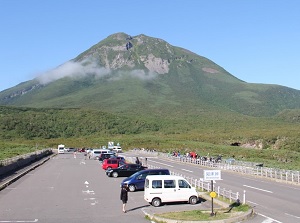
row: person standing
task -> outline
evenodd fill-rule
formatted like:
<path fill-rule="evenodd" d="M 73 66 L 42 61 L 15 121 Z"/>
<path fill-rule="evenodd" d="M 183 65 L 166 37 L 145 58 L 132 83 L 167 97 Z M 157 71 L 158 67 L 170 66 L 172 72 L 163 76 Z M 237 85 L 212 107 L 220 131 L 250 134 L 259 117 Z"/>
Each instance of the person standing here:
<path fill-rule="evenodd" d="M 122 208 L 124 213 L 126 213 L 126 206 L 128 199 L 128 186 L 127 184 L 123 184 L 121 188 L 120 199 L 121 200 L 123 204 Z"/>
<path fill-rule="evenodd" d="M 136 157 L 136 161 L 135 162 L 137 165 L 141 165 L 141 163 L 138 157 Z"/>

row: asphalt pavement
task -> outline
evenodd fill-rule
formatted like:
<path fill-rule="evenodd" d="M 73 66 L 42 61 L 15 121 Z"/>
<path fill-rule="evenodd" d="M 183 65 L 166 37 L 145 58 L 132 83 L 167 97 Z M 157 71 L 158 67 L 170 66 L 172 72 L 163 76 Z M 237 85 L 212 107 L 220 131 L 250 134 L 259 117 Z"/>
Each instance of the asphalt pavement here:
<path fill-rule="evenodd" d="M 163 205 L 160 207 L 153 207 L 143 199 L 143 191 L 130 192 L 127 208 L 127 213 L 122 213 L 122 204 L 119 198 L 120 188 L 120 184 L 123 178 L 111 178 L 106 176 L 104 171 L 101 167 L 100 162 L 96 160 L 85 160 L 83 154 L 78 154 L 75 160 L 72 153 L 54 155 L 24 169 L 14 172 L 11 176 L 1 180 L 2 189 L 0 192 L 0 202 L 5 205 L 0 205 L 0 222 L 41 222 L 46 223 L 55 222 L 57 223 L 64 222 L 106 222 L 115 223 L 150 222 L 144 216 L 159 213 L 189 210 L 211 210 L 211 203 L 208 201 L 202 201 L 195 205 L 191 205 L 186 203 L 175 203 Z M 219 208 L 216 203 L 215 208 Z"/>

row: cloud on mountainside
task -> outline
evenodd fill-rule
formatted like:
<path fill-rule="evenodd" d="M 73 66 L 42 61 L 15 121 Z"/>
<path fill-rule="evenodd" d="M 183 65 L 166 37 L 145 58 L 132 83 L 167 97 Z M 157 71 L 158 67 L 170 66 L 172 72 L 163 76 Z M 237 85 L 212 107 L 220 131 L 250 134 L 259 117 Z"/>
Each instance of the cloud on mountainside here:
<path fill-rule="evenodd" d="M 56 68 L 46 72 L 38 76 L 37 79 L 41 84 L 47 84 L 62 78 L 66 77 L 70 77 L 79 78 L 89 75 L 95 75 L 96 78 L 100 78 L 107 75 L 111 75 L 111 70 L 103 67 L 99 67 L 96 62 L 87 61 L 79 62 L 75 62 L 69 61 Z M 130 76 L 134 78 L 138 78 L 142 80 L 150 80 L 158 76 L 153 72 L 146 73 L 144 70 L 133 70 L 129 72 L 118 72 L 118 74 L 111 77 L 110 80 L 118 80 L 122 79 L 125 75 Z"/>

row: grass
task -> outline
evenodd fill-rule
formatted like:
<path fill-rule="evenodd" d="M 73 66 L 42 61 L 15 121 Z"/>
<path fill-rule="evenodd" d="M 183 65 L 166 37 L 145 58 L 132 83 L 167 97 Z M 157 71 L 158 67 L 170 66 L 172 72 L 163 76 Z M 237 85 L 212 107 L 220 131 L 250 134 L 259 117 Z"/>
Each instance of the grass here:
<path fill-rule="evenodd" d="M 36 146 L 23 144 L 9 143 L 0 142 L 0 152 L 1 150 L 0 156 L 0 160 L 2 160 L 15 157 L 21 155 L 33 152 L 39 149 L 43 149 L 45 148 L 40 148 Z"/>
<path fill-rule="evenodd" d="M 176 212 L 172 212 L 159 214 L 155 214 L 154 217 L 155 219 L 155 216 L 168 219 L 173 219 L 187 221 L 205 221 L 218 220 L 227 219 L 235 216 L 241 213 L 242 212 L 247 212 L 251 208 L 247 205 L 241 205 L 239 206 L 234 208 L 228 213 L 224 213 L 228 211 L 229 210 L 224 208 L 220 209 L 214 209 L 215 215 L 211 216 L 211 211 L 205 210 L 195 210 Z"/>

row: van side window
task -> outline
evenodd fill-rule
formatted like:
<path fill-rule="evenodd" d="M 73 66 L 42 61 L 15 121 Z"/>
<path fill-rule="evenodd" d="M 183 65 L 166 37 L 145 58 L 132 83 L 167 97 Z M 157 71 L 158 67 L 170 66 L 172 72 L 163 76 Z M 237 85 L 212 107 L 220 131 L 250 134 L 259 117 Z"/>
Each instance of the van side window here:
<path fill-rule="evenodd" d="M 153 180 L 152 183 L 152 188 L 162 188 L 162 180 Z"/>
<path fill-rule="evenodd" d="M 164 188 L 175 188 L 175 180 L 164 180 Z"/>
<path fill-rule="evenodd" d="M 178 181 L 179 187 L 180 188 L 190 188 L 190 185 L 184 180 L 180 180 Z"/>

